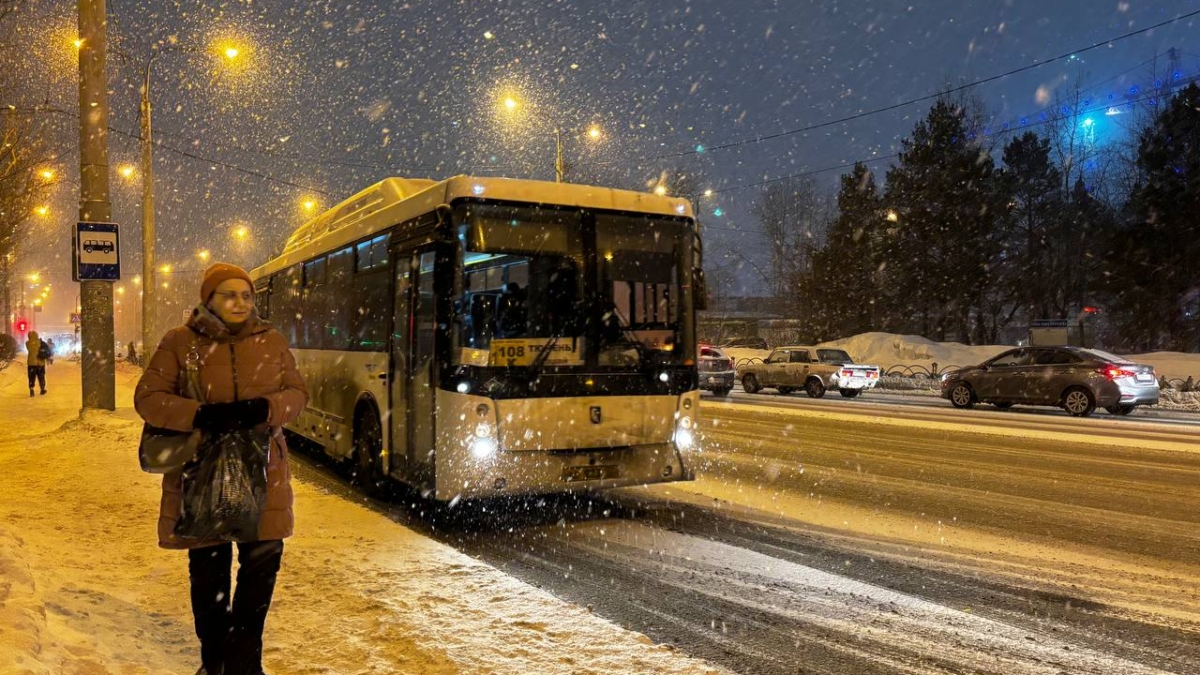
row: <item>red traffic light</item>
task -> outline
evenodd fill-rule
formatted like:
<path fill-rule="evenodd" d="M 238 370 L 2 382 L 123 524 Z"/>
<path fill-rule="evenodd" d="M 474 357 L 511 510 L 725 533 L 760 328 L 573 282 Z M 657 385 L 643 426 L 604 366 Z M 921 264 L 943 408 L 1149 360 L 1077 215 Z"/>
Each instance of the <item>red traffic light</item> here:
<path fill-rule="evenodd" d="M 27 320 L 23 318 L 17 320 L 16 324 L 16 328 L 19 333 L 23 333 L 27 332 L 29 324 Z"/>

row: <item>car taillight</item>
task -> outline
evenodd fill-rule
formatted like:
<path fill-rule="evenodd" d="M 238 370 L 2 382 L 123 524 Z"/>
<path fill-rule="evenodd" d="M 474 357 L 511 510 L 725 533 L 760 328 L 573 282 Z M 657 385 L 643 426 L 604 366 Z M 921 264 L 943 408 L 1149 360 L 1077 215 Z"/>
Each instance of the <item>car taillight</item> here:
<path fill-rule="evenodd" d="M 849 369 L 845 369 L 841 370 L 841 376 L 844 377 L 849 377 L 853 376 L 853 371 Z"/>
<path fill-rule="evenodd" d="M 1104 375 L 1108 380 L 1113 380 L 1125 377 L 1133 377 L 1137 374 L 1132 371 L 1112 366 L 1098 368 L 1097 372 Z"/>

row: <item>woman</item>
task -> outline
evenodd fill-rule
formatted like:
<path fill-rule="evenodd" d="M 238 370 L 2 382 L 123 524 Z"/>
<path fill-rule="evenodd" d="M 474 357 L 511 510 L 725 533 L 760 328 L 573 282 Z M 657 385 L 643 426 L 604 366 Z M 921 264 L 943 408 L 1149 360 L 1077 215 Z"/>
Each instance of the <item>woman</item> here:
<path fill-rule="evenodd" d="M 261 673 L 262 634 L 282 556 L 283 540 L 294 532 L 288 450 L 280 427 L 298 416 L 308 402 L 305 386 L 285 339 L 255 313 L 252 279 L 242 268 L 219 262 L 206 270 L 200 289 L 201 302 L 185 325 L 167 332 L 150 360 L 136 388 L 134 403 L 138 414 L 152 426 L 183 431 L 195 430 L 216 431 L 270 425 L 272 440 L 268 459 L 266 506 L 254 541 L 237 541 L 239 567 L 236 594 L 231 596 L 232 543 L 190 540 L 177 537 L 174 529 L 182 513 L 182 483 L 180 472 L 164 474 L 158 528 L 160 547 L 188 550 L 192 608 L 201 650 L 201 675 L 254 675 Z M 179 395 L 188 357 L 198 358 L 199 382 L 205 404 Z"/>

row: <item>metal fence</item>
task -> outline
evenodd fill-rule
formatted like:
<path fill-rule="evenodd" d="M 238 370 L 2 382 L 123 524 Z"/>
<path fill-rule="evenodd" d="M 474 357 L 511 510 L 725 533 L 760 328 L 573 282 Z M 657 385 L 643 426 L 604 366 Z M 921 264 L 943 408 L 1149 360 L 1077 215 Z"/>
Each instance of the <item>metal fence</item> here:
<path fill-rule="evenodd" d="M 894 377 L 935 381 L 943 374 L 960 370 L 966 366 L 954 364 L 946 365 L 933 363 L 929 366 L 918 364 L 895 364 L 881 371 L 881 376 L 886 377 Z M 1184 392 L 1191 392 L 1200 391 L 1200 384 L 1195 377 L 1189 376 L 1185 378 L 1160 378 L 1160 388 L 1165 389 L 1172 389 Z M 734 366 L 735 370 L 740 369 L 745 365 L 764 362 L 762 358 L 756 357 L 745 357 L 735 361 Z"/>

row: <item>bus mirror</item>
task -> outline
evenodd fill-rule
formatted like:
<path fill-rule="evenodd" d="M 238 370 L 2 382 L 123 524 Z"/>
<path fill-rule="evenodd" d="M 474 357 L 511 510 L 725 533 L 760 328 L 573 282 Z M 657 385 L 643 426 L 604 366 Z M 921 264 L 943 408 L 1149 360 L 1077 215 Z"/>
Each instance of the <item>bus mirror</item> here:
<path fill-rule="evenodd" d="M 705 275 L 703 270 L 699 268 L 693 268 L 693 288 L 694 306 L 697 311 L 703 311 L 708 309 L 708 305 L 707 301 L 708 295 Z"/>

